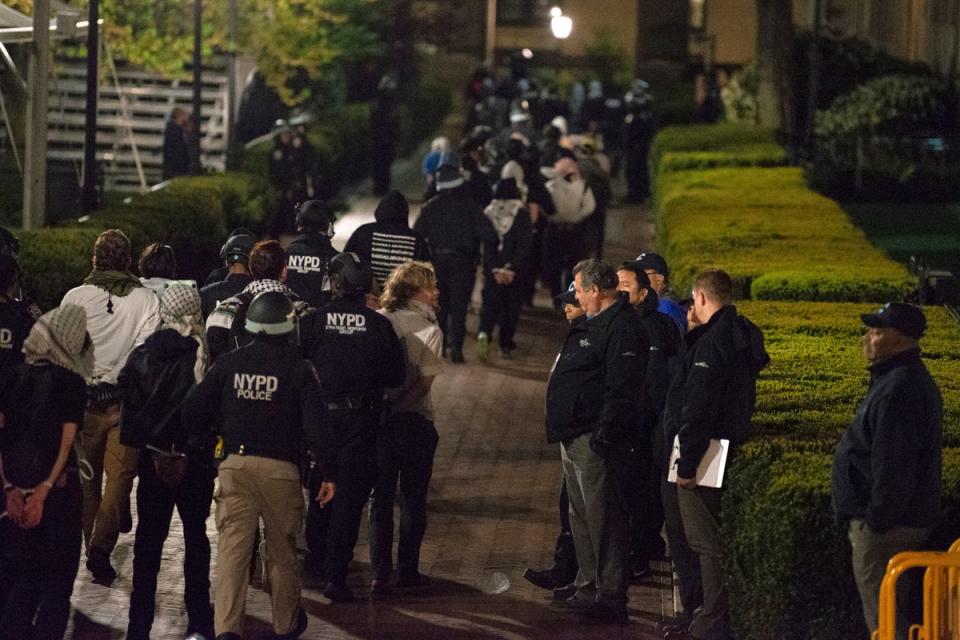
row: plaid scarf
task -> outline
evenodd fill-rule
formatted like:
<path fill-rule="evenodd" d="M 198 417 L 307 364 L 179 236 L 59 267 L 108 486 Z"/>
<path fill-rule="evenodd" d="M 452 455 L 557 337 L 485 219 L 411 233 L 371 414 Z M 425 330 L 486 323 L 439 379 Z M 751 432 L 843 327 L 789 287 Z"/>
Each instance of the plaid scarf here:
<path fill-rule="evenodd" d="M 208 352 L 202 315 L 200 298 L 195 284 L 182 282 L 175 282 L 166 287 L 160 295 L 159 312 L 163 327 L 175 330 L 182 336 L 192 338 L 198 343 L 194 373 L 197 384 L 201 382 L 206 371 L 208 360 Z"/>
<path fill-rule="evenodd" d="M 94 365 L 94 347 L 87 334 L 86 327 L 86 311 L 78 305 L 65 304 L 41 316 L 33 326 L 23 346 L 25 361 L 30 364 L 46 361 L 69 370 L 88 380 L 92 376 Z"/>
<path fill-rule="evenodd" d="M 105 290 L 111 295 L 122 297 L 129 295 L 134 289 L 142 287 L 140 280 L 128 271 L 100 270 L 94 269 L 84 280 L 84 284 L 93 285 Z"/>

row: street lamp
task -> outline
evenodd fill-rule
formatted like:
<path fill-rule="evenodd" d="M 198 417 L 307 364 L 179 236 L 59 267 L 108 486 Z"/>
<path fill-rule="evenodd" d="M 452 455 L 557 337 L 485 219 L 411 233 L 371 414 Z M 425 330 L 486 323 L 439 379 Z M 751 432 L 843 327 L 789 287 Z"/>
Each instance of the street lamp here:
<path fill-rule="evenodd" d="M 553 7 L 550 12 L 551 18 L 550 26 L 554 37 L 561 40 L 566 39 L 572 34 L 573 22 L 571 18 L 562 14 L 562 10 L 558 7 Z"/>

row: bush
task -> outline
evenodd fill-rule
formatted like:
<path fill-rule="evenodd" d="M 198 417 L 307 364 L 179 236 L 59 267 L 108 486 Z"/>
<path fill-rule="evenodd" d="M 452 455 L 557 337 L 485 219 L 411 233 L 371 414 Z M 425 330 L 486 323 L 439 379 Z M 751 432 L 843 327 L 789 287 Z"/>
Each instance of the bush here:
<path fill-rule="evenodd" d="M 758 381 L 757 408 L 753 421 L 754 437 L 731 463 L 723 505 L 731 608 L 739 635 L 753 640 L 796 639 L 838 640 L 862 636 L 862 616 L 850 564 L 850 549 L 844 532 L 835 524 L 830 503 L 830 472 L 833 450 L 866 392 L 867 379 L 859 338 L 863 331 L 858 315 L 873 308 L 858 304 L 745 302 L 737 308 L 762 328 L 772 363 Z M 926 308 L 930 328 L 923 339 L 924 361 L 939 385 L 944 399 L 944 459 L 943 463 L 944 525 L 930 546 L 943 549 L 960 534 L 960 409 L 960 336 L 951 317 L 942 308 Z"/>
<path fill-rule="evenodd" d="M 747 126 L 736 123 L 723 123 L 711 125 L 670 126 L 660 130 L 653 141 L 648 155 L 651 184 L 656 184 L 661 157 L 670 152 L 725 152 L 732 153 L 757 150 L 759 145 L 767 149 L 777 144 L 775 132 L 771 129 Z"/>
<path fill-rule="evenodd" d="M 836 203 L 809 190 L 804 183 L 802 171 L 795 168 L 731 168 L 670 172 L 665 167 L 674 160 L 668 154 L 656 186 L 659 247 L 671 266 L 672 280 L 681 291 L 687 288 L 696 272 L 708 267 L 725 268 L 736 281 L 740 295 L 768 299 L 855 301 L 885 301 L 905 295 L 916 284 L 905 268 L 882 254 L 867 241 L 862 231 L 853 225 Z"/>

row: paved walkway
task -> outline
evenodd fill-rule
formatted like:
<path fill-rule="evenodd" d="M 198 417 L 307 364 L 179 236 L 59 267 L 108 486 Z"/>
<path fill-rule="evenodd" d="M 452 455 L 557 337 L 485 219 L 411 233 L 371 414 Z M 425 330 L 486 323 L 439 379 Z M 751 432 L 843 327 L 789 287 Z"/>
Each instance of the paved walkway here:
<path fill-rule="evenodd" d="M 372 602 L 367 595 L 368 550 L 364 526 L 349 581 L 359 597 L 356 603 L 332 605 L 315 588 L 306 588 L 302 598 L 311 620 L 303 639 L 516 639 L 572 640 L 606 638 L 650 638 L 656 623 L 672 610 L 672 592 L 666 565 L 658 565 L 651 582 L 630 588 L 630 625 L 593 627 L 549 608 L 548 594 L 521 579 L 524 568 L 549 566 L 557 529 L 557 495 L 560 471 L 558 447 L 544 444 L 543 409 L 546 376 L 565 333 L 564 318 L 552 310 L 545 294 L 538 294 L 538 307 L 525 311 L 517 338 L 519 346 L 512 361 L 501 361 L 495 349 L 487 366 L 475 362 L 472 339 L 468 339 L 465 365 L 448 365 L 435 383 L 434 394 L 440 438 L 428 506 L 430 520 L 422 555 L 422 569 L 434 579 L 434 584 L 415 595 L 393 596 Z M 74 592 L 75 615 L 68 637 L 75 640 L 116 639 L 124 636 L 131 587 L 133 535 L 122 536 L 113 557 L 119 576 L 110 589 L 90 583 L 89 573 L 81 566 Z M 175 515 L 165 549 L 159 584 L 154 638 L 183 638 L 186 622 L 183 606 L 182 537 L 179 520 Z M 635 207 L 614 208 L 608 217 L 606 258 L 612 262 L 632 257 L 649 245 L 652 227 L 645 210 Z M 251 588 L 248 595 L 246 638 L 270 637 L 269 599 L 263 591 Z M 371 219 L 375 200 L 362 197 L 337 225 L 339 243 L 345 242 L 353 228 Z M 476 289 L 470 319 L 470 333 L 475 335 L 480 288 Z M 207 524 L 216 559 L 216 535 L 213 516 Z"/>

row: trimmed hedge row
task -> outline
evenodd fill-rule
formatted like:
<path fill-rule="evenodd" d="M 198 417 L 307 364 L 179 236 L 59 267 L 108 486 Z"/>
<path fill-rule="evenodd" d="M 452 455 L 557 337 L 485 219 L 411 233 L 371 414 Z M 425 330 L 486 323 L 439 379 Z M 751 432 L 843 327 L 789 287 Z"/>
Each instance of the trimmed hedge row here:
<path fill-rule="evenodd" d="M 757 640 L 809 639 L 838 640 L 862 636 L 862 616 L 851 569 L 849 543 L 832 516 L 830 473 L 833 450 L 866 391 L 868 377 L 862 352 L 860 313 L 874 310 L 868 305 L 828 303 L 744 302 L 737 307 L 762 328 L 772 363 L 758 382 L 758 406 L 754 418 L 754 438 L 743 448 L 731 466 L 723 504 L 730 596 L 734 623 L 741 637 Z M 925 362 L 941 388 L 945 409 L 943 478 L 945 521 L 930 547 L 943 549 L 960 534 L 960 357 L 960 338 L 955 323 L 942 308 L 927 308 L 929 327 L 923 341 Z"/>
<path fill-rule="evenodd" d="M 875 249 L 836 203 L 808 189 L 801 169 L 777 166 L 786 160 L 782 150 L 776 151 L 771 142 L 759 142 L 763 129 L 723 126 L 714 134 L 710 127 L 668 128 L 656 138 L 650 162 L 658 168 L 655 185 L 659 247 L 671 265 L 675 285 L 682 290 L 688 287 L 693 276 L 707 266 L 723 267 L 736 279 L 741 295 L 763 300 L 883 301 L 901 297 L 916 285 L 906 268 Z M 712 151 L 687 151 L 699 137 Z"/>
<path fill-rule="evenodd" d="M 661 169 L 661 161 L 666 154 L 680 152 L 711 152 L 735 155 L 745 153 L 756 154 L 768 160 L 784 152 L 777 142 L 775 130 L 734 123 L 720 123 L 712 125 L 684 125 L 665 127 L 658 132 L 652 143 L 648 156 L 648 166 L 651 178 L 651 184 L 655 184 Z M 783 160 L 780 164 L 786 164 L 785 154 Z"/>
<path fill-rule="evenodd" d="M 264 176 L 229 174 L 176 178 L 163 190 L 133 197 L 126 203 L 108 205 L 85 221 L 59 227 L 17 232 L 21 237 L 21 263 L 25 276 L 24 286 L 44 309 L 56 306 L 66 291 L 80 283 L 90 270 L 94 239 L 102 230 L 119 227 L 130 237 L 135 257 L 151 242 L 162 241 L 171 245 L 176 251 L 179 275 L 185 278 L 202 279 L 219 261 L 219 249 L 227 232 L 237 226 L 257 226 L 263 222 L 271 191 Z"/>

